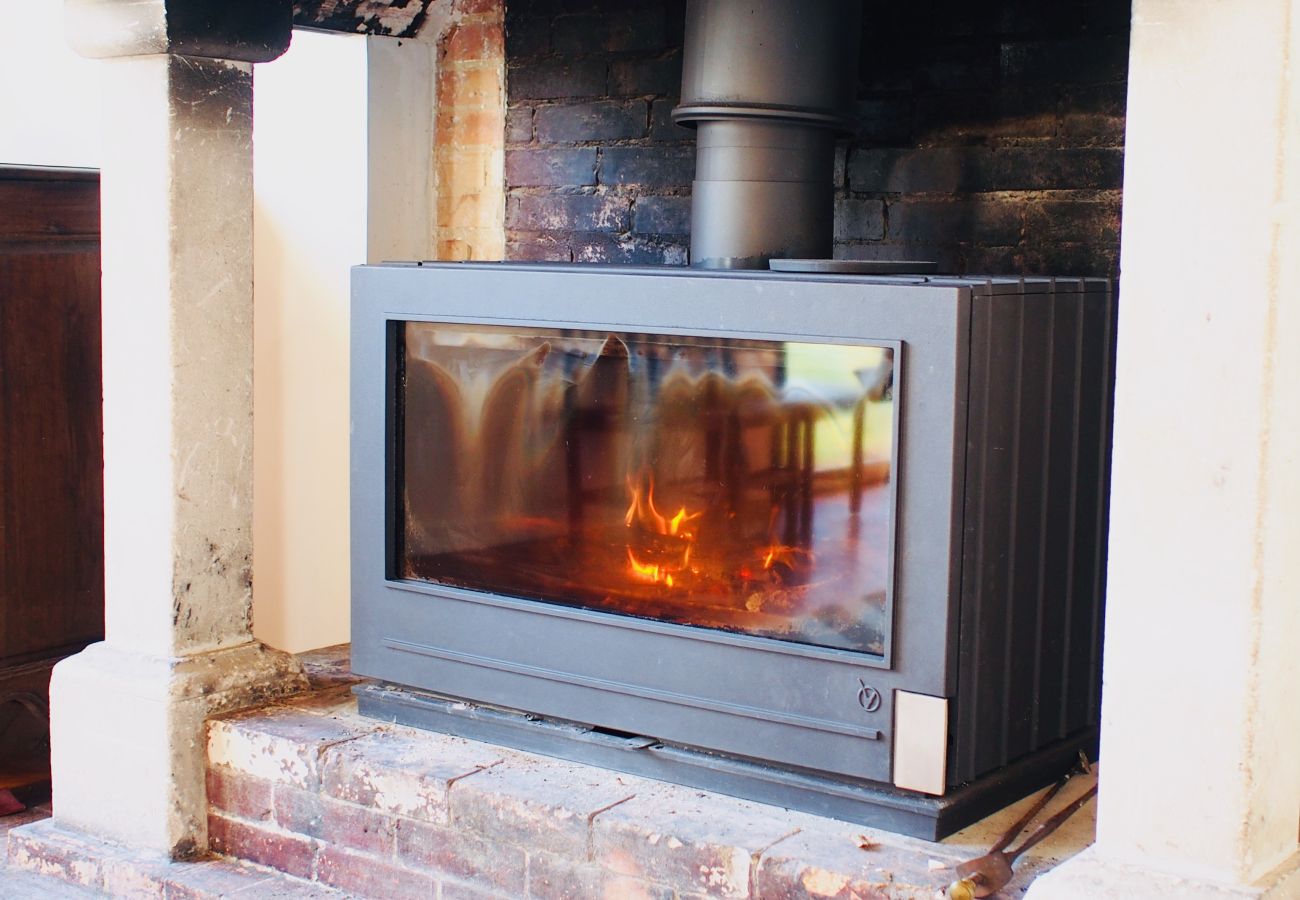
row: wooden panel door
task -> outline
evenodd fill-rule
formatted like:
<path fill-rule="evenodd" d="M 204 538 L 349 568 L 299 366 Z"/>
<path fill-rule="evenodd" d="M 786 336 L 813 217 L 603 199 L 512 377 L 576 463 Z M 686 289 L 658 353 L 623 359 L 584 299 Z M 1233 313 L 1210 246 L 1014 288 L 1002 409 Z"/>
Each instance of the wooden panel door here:
<path fill-rule="evenodd" d="M 43 724 L 32 713 L 47 699 L 50 668 L 59 659 L 103 637 L 103 467 L 100 320 L 99 182 L 97 173 L 78 170 L 0 168 L 0 789 L 40 781 L 45 764 Z"/>

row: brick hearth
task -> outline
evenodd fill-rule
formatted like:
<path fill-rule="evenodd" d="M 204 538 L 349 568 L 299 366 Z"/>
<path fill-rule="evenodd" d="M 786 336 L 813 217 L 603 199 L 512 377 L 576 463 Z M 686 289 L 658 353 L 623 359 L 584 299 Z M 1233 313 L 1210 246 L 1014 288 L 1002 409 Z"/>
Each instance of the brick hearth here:
<path fill-rule="evenodd" d="M 671 900 L 702 898 L 856 898 L 860 900 L 929 900 L 953 878 L 953 864 L 980 853 L 1025 807 L 1024 801 L 938 844 L 619 773 L 363 718 L 356 712 L 344 646 L 302 656 L 313 689 L 293 699 L 211 721 L 208 742 L 209 829 L 214 858 L 194 863 L 164 863 L 71 834 L 46 821 L 15 830 L 9 838 L 9 867 L 122 896 L 173 897 L 266 896 L 496 898 L 599 898 Z M 1092 841 L 1092 805 L 1020 863 L 1017 878 L 1001 896 L 1020 896 L 1034 877 Z"/>
<path fill-rule="evenodd" d="M 522 752 L 365 719 L 357 714 L 345 675 L 327 676 L 320 666 L 347 671 L 341 662 L 317 653 L 308 662 L 320 689 L 295 701 L 212 721 L 209 736 L 210 829 L 215 850 L 366 896 L 494 897 L 579 898 L 811 897 L 929 898 L 953 877 L 951 865 L 979 853 L 1006 820 L 1006 814 L 937 844 L 872 831 L 834 821 Z M 1034 874 L 1090 841 L 1091 822 L 1082 820 L 1029 861 L 1007 896 L 1018 896 Z M 864 833 L 874 847 L 858 847 Z"/>

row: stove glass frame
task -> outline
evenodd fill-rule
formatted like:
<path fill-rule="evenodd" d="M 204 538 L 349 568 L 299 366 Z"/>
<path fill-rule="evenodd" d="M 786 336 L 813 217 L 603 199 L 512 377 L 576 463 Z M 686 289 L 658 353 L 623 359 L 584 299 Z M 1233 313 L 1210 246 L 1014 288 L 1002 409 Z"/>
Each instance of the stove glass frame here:
<path fill-rule="evenodd" d="M 956 689 L 957 600 L 960 590 L 970 308 L 970 289 L 918 279 L 857 279 L 829 276 L 606 267 L 423 263 L 357 267 L 353 281 L 352 374 L 352 541 L 353 667 L 358 674 L 443 695 L 798 769 L 889 782 L 895 690 L 952 698 Z M 895 413 L 893 590 L 889 601 L 892 635 L 882 656 L 648 620 L 397 578 L 396 397 L 395 342 L 399 323 L 410 321 L 491 324 L 749 339 L 869 344 L 894 347 L 901 371 Z"/>

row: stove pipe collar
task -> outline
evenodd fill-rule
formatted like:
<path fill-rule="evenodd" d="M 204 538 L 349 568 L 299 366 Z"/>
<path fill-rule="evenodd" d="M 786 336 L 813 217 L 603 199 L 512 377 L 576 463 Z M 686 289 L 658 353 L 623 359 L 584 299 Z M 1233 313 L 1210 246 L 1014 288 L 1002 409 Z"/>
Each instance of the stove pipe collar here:
<path fill-rule="evenodd" d="M 830 258 L 833 244 L 833 164 L 835 139 L 848 130 L 856 93 L 862 0 L 687 0 L 681 104 L 671 113 L 675 122 L 697 129 L 697 158 L 691 214 L 691 257 L 693 266 L 705 268 L 766 268 L 769 258 Z"/>

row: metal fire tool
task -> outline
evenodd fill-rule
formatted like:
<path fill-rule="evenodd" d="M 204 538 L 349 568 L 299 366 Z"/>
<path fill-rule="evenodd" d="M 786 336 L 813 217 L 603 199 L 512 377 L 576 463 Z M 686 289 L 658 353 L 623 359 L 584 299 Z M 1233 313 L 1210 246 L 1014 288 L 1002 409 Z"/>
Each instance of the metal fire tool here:
<path fill-rule="evenodd" d="M 1019 856 L 1054 832 L 1072 815 L 1097 794 L 1097 788 L 1095 784 L 1079 797 L 1039 824 L 1018 847 L 1010 850 L 1006 849 L 1059 792 L 1073 776 L 1090 771 L 1087 760 L 1081 752 L 1079 763 L 1059 779 L 990 849 L 988 853 L 960 864 L 956 870 L 960 878 L 947 887 L 945 894 L 951 900 L 965 900 L 988 897 L 1008 884 L 1014 876 L 1012 865 Z"/>

